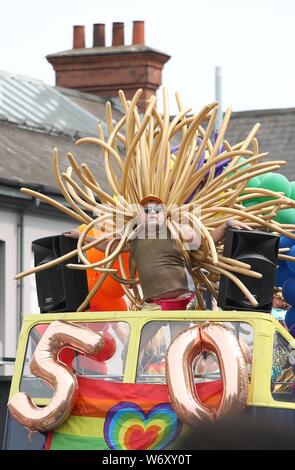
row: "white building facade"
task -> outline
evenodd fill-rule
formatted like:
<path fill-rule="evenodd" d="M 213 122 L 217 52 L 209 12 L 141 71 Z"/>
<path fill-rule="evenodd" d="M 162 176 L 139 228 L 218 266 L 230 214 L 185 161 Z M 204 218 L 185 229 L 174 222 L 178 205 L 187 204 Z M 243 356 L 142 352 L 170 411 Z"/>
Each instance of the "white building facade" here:
<path fill-rule="evenodd" d="M 16 281 L 15 277 L 18 272 L 29 269 L 34 265 L 32 246 L 32 241 L 41 238 L 56 235 L 78 226 L 72 220 L 62 217 L 54 210 L 44 210 L 43 204 L 37 206 L 32 199 L 26 208 L 19 209 L 0 204 L 0 359 L 0 376 L 6 375 L 11 376 L 13 372 L 13 365 L 16 354 L 18 339 L 23 317 L 28 314 L 40 313 L 37 297 L 35 276 L 31 275 L 21 280 Z"/>

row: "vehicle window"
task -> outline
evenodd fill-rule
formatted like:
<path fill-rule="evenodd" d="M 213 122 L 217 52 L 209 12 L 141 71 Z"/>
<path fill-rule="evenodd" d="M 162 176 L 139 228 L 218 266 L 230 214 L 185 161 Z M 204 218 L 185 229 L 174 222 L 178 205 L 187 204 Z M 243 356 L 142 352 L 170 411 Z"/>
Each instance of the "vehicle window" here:
<path fill-rule="evenodd" d="M 293 350 L 289 343 L 280 333 L 276 332 L 274 338 L 274 342 L 272 366 L 271 385 L 271 390 L 274 401 L 295 402 L 295 391 L 294 386 L 295 378 L 292 363 L 293 363 L 291 354 Z"/>
<path fill-rule="evenodd" d="M 142 383 L 166 383 L 165 374 L 165 360 L 168 348 L 177 335 L 189 328 L 197 324 L 199 322 L 188 322 L 176 321 L 164 322 L 156 321 L 147 323 L 142 329 L 139 354 L 138 359 L 136 381 Z M 219 366 L 217 358 L 215 354 L 210 352 L 202 352 L 195 360 L 193 364 L 195 383 L 219 380 L 221 379 Z M 253 329 L 248 323 L 242 322 L 219 322 L 230 329 L 237 337 L 245 357 L 250 380 L 252 362 L 253 346 Z"/>
<path fill-rule="evenodd" d="M 76 374 L 108 381 L 123 381 L 130 330 L 128 323 L 124 322 L 85 322 L 77 324 L 91 329 L 96 332 L 104 331 L 106 340 L 105 350 L 97 357 L 78 352 L 68 348 L 62 349 L 59 355 L 60 360 L 73 368 Z M 47 329 L 48 324 L 40 324 L 31 329 L 27 345 L 26 356 L 19 390 L 27 393 L 34 398 L 51 398 L 53 393 L 51 386 L 41 379 L 37 378 L 31 374 L 29 365 L 35 349 L 41 337 Z"/>

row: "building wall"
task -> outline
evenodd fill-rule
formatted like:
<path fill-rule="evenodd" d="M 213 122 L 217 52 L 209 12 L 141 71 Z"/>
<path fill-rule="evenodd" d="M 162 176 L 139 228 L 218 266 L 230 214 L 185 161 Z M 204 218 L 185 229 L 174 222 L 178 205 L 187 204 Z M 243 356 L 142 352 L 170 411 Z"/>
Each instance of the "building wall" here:
<path fill-rule="evenodd" d="M 15 358 L 19 331 L 21 324 L 21 315 L 39 312 L 35 288 L 34 276 L 29 276 L 23 280 L 23 294 L 21 303 L 18 293 L 20 289 L 20 282 L 16 282 L 14 278 L 18 271 L 20 266 L 19 259 L 21 252 L 20 246 L 21 238 L 20 223 L 21 219 L 17 211 L 8 210 L 0 207 L 0 343 L 0 356 Z M 33 266 L 33 259 L 31 245 L 32 241 L 36 239 L 53 235 L 57 235 L 66 230 L 77 226 L 77 224 L 67 219 L 57 218 L 40 215 L 32 215 L 26 212 L 23 216 L 23 269 L 26 270 Z M 12 366 L 8 365 L 0 366 L 0 375 L 12 375 Z"/>
<path fill-rule="evenodd" d="M 14 279 L 17 271 L 17 213 L 12 212 L 0 209 L 0 228 L 1 252 L 1 269 L 2 275 L 0 281 L 2 287 L 2 294 L 4 293 L 0 300 L 1 308 L 0 333 L 0 337 L 3 355 L 7 357 L 14 357 L 16 348 L 17 338 L 17 285 Z M 4 271 L 4 278 L 2 277 Z"/>

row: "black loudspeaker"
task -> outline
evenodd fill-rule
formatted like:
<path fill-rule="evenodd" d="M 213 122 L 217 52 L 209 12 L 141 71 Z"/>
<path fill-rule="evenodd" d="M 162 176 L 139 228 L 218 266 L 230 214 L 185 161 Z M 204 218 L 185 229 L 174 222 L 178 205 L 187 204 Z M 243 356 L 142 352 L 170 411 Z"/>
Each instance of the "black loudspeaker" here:
<path fill-rule="evenodd" d="M 258 303 L 258 307 L 253 307 L 249 301 L 238 287 L 233 282 L 223 275 L 221 276 L 217 303 L 219 307 L 225 310 L 258 311 L 268 313 L 271 311 L 275 278 L 275 274 L 279 245 L 279 237 L 268 232 L 227 229 L 224 244 L 224 256 L 243 262 L 250 265 L 252 270 L 262 274 L 262 279 L 254 278 L 237 273 L 233 273 L 241 280 L 256 299 Z"/>
<path fill-rule="evenodd" d="M 87 278 L 86 271 L 75 270 L 67 268 L 65 264 L 72 263 L 78 264 L 78 257 L 76 256 L 52 268 L 41 271 L 35 274 L 38 298 L 38 302 L 41 313 L 56 312 L 68 312 L 75 311 L 88 294 Z M 77 248 L 77 240 L 60 235 L 33 240 L 32 247 L 34 255 L 35 266 L 39 266 L 55 259 Z"/>

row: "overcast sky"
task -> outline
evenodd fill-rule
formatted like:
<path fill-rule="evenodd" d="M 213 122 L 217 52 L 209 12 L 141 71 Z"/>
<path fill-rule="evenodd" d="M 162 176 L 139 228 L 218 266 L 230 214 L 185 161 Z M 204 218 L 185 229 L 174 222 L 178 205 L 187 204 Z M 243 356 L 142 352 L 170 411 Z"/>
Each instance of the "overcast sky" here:
<path fill-rule="evenodd" d="M 288 107 L 295 107 L 295 26 L 295 0 L 104 0 L 42 0 L 2 0 L 0 22 L 0 70 L 11 72 L 43 80 L 49 84 L 54 84 L 54 71 L 44 58 L 48 54 L 72 48 L 72 25 L 85 24 L 87 31 L 87 46 L 92 47 L 92 23 L 106 23 L 107 45 L 111 44 L 112 21 L 125 21 L 125 43 L 131 44 L 132 20 L 145 20 L 146 44 L 171 55 L 171 59 L 164 67 L 163 84 L 168 86 L 170 91 L 172 112 L 176 110 L 173 101 L 174 91 L 180 91 L 185 105 L 193 105 L 195 110 L 214 99 L 214 69 L 217 64 L 222 67 L 223 108 L 231 104 L 235 110 Z"/>

